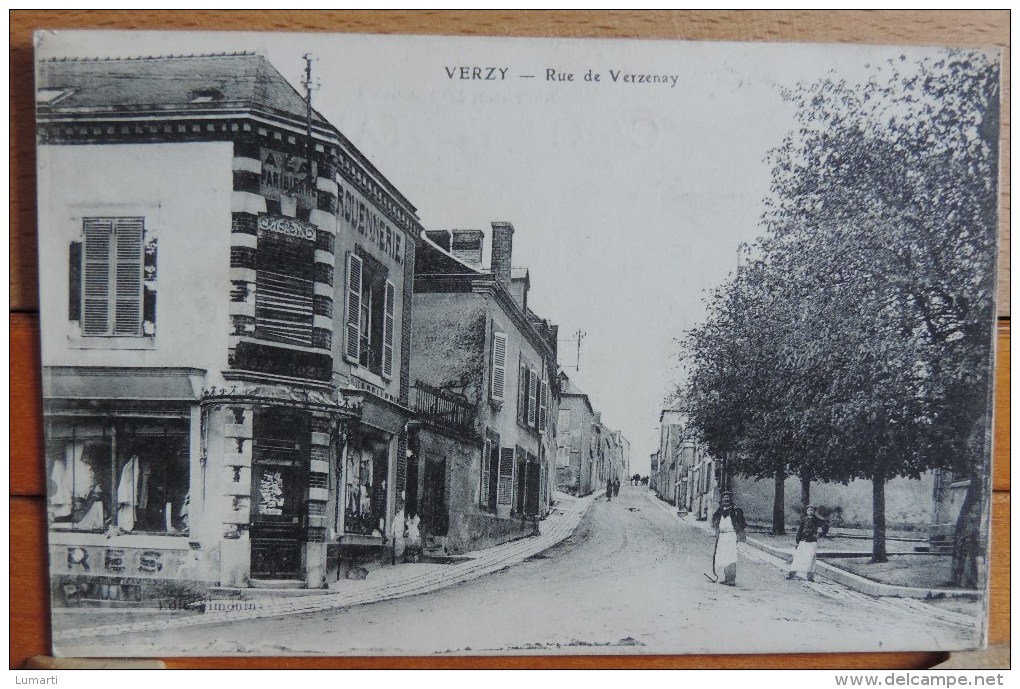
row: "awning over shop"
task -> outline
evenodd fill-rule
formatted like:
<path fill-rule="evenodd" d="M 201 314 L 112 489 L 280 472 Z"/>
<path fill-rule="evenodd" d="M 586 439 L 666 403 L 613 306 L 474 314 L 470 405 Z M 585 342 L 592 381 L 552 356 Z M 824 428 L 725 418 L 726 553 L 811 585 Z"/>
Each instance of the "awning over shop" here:
<path fill-rule="evenodd" d="M 74 415 L 112 414 L 122 416 L 186 416 L 188 408 L 198 401 L 203 385 L 205 372 L 199 369 L 183 368 L 102 368 L 80 367 L 44 367 L 42 374 L 44 410 L 47 414 Z"/>
<path fill-rule="evenodd" d="M 193 402 L 198 400 L 204 379 L 204 371 L 196 369 L 158 368 L 122 368 L 44 367 L 43 372 L 43 399 L 48 400 L 134 400 Z"/>
<path fill-rule="evenodd" d="M 361 410 L 360 419 L 361 423 L 376 428 L 393 435 L 398 434 L 403 431 L 405 425 L 413 416 L 413 411 L 397 403 L 385 399 L 371 392 L 355 389 L 350 389 L 343 392 L 350 398 L 357 400 Z"/>

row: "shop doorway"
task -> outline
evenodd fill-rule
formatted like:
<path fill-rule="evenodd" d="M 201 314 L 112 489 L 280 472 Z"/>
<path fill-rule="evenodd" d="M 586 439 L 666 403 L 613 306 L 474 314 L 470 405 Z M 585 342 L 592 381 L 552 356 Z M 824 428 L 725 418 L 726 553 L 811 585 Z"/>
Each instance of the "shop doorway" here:
<path fill-rule="evenodd" d="M 539 511 L 540 493 L 540 477 L 538 461 L 535 455 L 521 451 L 518 454 L 517 466 L 515 510 L 518 515 L 537 515 Z"/>
<path fill-rule="evenodd" d="M 431 537 L 447 536 L 449 523 L 449 514 L 446 502 L 446 466 L 444 458 L 428 458 L 424 465 L 424 475 L 422 524 L 425 535 Z"/>
<path fill-rule="evenodd" d="M 309 463 L 311 420 L 310 413 L 286 408 L 256 408 L 254 417 L 253 438 L 251 557 L 251 576 L 255 579 L 302 579 L 304 574 L 303 551 L 303 528 L 308 487 L 307 468 Z"/>

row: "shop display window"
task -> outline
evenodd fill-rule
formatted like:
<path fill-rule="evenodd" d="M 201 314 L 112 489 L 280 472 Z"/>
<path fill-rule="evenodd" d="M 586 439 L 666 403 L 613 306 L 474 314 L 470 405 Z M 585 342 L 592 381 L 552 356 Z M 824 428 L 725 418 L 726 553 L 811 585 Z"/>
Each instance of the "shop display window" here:
<path fill-rule="evenodd" d="M 384 532 L 386 503 L 386 493 L 388 462 L 388 444 L 384 437 L 368 433 L 356 434 L 348 447 L 344 475 L 344 525 L 346 533 L 382 536 Z"/>
<path fill-rule="evenodd" d="M 139 423 L 124 422 L 65 423 L 51 424 L 51 433 L 47 447 L 48 509 L 52 527 L 91 531 L 117 531 L 139 533 L 186 534 L 189 528 L 189 451 L 187 422 L 161 421 Z"/>

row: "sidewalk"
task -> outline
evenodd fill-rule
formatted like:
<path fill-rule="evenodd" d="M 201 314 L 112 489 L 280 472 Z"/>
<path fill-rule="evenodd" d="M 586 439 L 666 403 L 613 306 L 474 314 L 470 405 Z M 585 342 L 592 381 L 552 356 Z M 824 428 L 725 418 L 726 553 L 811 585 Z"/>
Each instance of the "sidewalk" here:
<path fill-rule="evenodd" d="M 933 586 L 908 586 L 877 582 L 854 573 L 848 569 L 823 561 L 826 553 L 842 555 L 870 555 L 869 551 L 861 552 L 856 548 L 849 552 L 842 541 L 836 541 L 836 548 L 826 547 L 820 550 L 815 565 L 815 573 L 855 591 L 877 597 L 886 596 L 929 600 L 955 598 L 971 598 L 980 596 L 980 591 L 964 589 L 949 589 Z M 757 556 L 750 559 L 768 563 L 786 572 L 793 557 L 793 536 L 779 537 L 763 534 L 748 535 L 745 543 L 741 545 L 741 551 L 748 555 L 748 549 L 754 549 L 766 557 Z M 889 546 L 890 552 L 904 553 L 893 557 L 910 557 L 915 543 L 907 541 L 890 541 Z M 710 533 L 714 533 L 710 522 L 686 517 L 681 519 L 686 524 Z M 678 516 L 674 507 L 650 495 L 655 502 L 671 513 Z M 853 560 L 848 560 L 846 564 L 854 565 Z M 927 555 L 922 557 L 932 558 L 937 556 Z"/>
<path fill-rule="evenodd" d="M 230 601 L 243 604 L 227 612 L 183 613 L 178 617 L 161 616 L 157 619 L 148 619 L 53 631 L 54 644 L 75 639 L 220 624 L 238 620 L 246 620 L 343 608 L 426 593 L 474 579 L 519 563 L 530 557 L 550 548 L 571 535 L 597 495 L 578 498 L 557 493 L 556 507 L 540 524 L 540 534 L 462 555 L 463 560 L 450 564 L 399 564 L 375 570 L 365 580 L 344 580 L 342 589 L 310 592 L 306 595 L 266 598 L 261 590 L 258 600 Z"/>

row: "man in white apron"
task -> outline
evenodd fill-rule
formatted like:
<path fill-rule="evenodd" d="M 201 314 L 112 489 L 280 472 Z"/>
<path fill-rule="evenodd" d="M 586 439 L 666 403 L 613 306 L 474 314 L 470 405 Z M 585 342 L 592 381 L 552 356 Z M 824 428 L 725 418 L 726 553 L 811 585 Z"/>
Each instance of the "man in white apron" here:
<path fill-rule="evenodd" d="M 716 533 L 716 547 L 714 565 L 716 571 L 722 567 L 724 578 L 721 583 L 731 586 L 736 586 L 737 550 L 737 543 L 746 540 L 746 523 L 743 512 L 740 508 L 733 506 L 732 493 L 726 491 L 721 494 L 721 505 L 713 514 L 712 523 Z"/>

